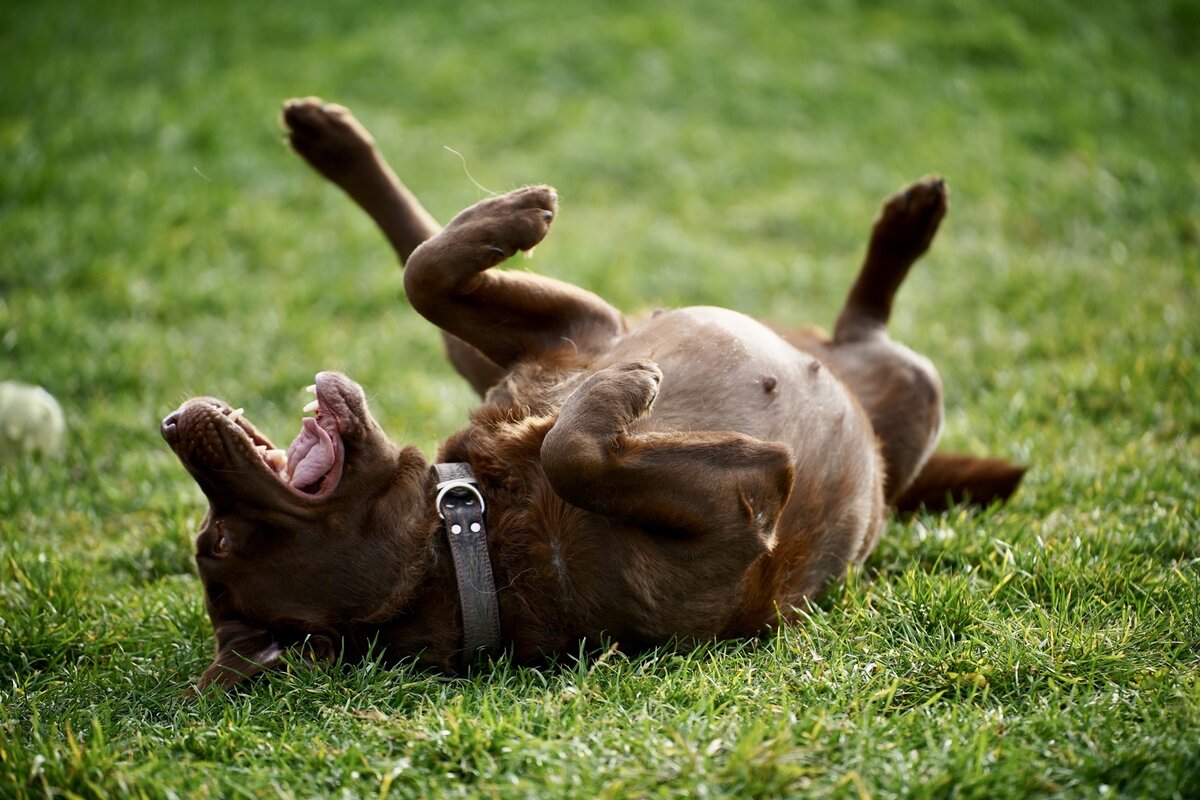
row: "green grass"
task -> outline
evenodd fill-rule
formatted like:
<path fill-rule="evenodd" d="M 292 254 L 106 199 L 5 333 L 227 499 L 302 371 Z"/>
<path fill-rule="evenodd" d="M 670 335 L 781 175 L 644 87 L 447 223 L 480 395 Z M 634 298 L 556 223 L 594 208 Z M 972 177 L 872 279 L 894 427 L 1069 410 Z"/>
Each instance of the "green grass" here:
<path fill-rule="evenodd" d="M 1200 796 L 1200 324 L 1200 49 L 1200 12 L 1188 0 L 1067 4 L 1061 0 L 666 4 L 610 3 L 603 11 L 525 0 L 474 6 L 428 1 L 339 10 L 326 3 L 5 3 L 0 12 L 0 376 L 44 385 L 64 403 L 71 432 L 65 461 L 0 468 L 0 797 L 83 796 L 756 796 L 855 797 Z M 560 188 L 564 213 L 530 267 L 593 288 L 626 309 L 715 302 L 780 322 L 832 321 L 880 199 L 908 180 L 936 170 L 950 179 L 954 207 L 929 257 L 915 270 L 899 300 L 893 333 L 937 362 L 947 385 L 946 447 L 1028 461 L 1033 469 L 1014 503 L 984 512 L 957 511 L 893 523 L 875 557 L 824 597 L 808 622 L 767 639 L 629 659 L 617 652 L 538 672 L 504 665 L 466 681 L 369 664 L 273 676 L 238 695 L 185 701 L 178 696 L 211 658 L 211 637 L 189 551 L 204 500 L 156 434 L 158 420 L 190 394 L 227 396 L 280 439 L 294 431 L 305 385 L 319 368 L 342 368 L 364 384 L 386 429 L 428 450 L 463 421 L 473 395 L 442 361 L 437 336 L 403 301 L 398 269 L 370 223 L 280 146 L 277 102 L 310 93 L 347 102 L 374 131 L 404 178 L 442 219 L 481 196 L 448 146 L 494 191 L 545 180 Z"/>

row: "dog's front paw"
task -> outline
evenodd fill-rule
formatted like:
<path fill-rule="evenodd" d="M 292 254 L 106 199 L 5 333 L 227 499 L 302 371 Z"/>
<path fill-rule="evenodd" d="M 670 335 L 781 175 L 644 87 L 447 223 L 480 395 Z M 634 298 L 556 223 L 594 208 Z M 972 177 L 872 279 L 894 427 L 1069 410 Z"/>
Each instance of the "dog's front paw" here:
<path fill-rule="evenodd" d="M 905 259 L 915 259 L 927 250 L 948 208 L 949 191 L 944 179 L 937 177 L 927 177 L 907 187 L 887 200 L 875 225 L 873 236 L 873 246 L 882 247 L 886 253 Z"/>
<path fill-rule="evenodd" d="M 544 239 L 557 212 L 559 196 L 552 187 L 541 185 L 528 187 L 482 201 L 461 212 L 447 226 L 444 234 L 448 236 L 461 236 L 478 243 L 483 252 L 483 258 L 493 265 L 499 263 L 521 251 L 530 251 Z"/>
<path fill-rule="evenodd" d="M 287 140 L 292 149 L 322 175 L 337 183 L 358 167 L 373 160 L 375 143 L 372 136 L 354 117 L 348 109 L 340 105 L 327 103 L 316 97 L 286 100 L 283 107 L 283 121 L 288 130 Z"/>
<path fill-rule="evenodd" d="M 658 395 L 664 374 L 656 363 L 646 360 L 636 360 L 617 364 L 605 371 L 611 373 L 614 380 L 621 388 L 621 395 L 630 412 L 629 422 L 647 414 Z"/>
<path fill-rule="evenodd" d="M 589 376 L 571 395 L 564 404 L 556 428 L 586 431 L 591 436 L 606 440 L 612 436 L 625 433 L 631 424 L 648 413 L 658 395 L 663 375 L 657 364 L 647 360 L 631 360 L 606 367 Z"/>

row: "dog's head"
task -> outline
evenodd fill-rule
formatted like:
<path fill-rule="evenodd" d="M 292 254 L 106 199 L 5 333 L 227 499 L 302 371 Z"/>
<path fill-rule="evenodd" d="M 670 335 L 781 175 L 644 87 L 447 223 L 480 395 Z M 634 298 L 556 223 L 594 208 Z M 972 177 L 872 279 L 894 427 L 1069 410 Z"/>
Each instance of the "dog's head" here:
<path fill-rule="evenodd" d="M 196 541 L 196 559 L 217 641 L 217 658 L 201 677 L 200 688 L 214 682 L 226 686 L 278 664 L 286 647 L 307 644 L 306 653 L 320 657 L 333 656 L 338 635 L 350 624 L 378 617 L 403 594 L 417 554 L 413 552 L 414 530 L 424 527 L 427 466 L 419 450 L 396 448 L 373 419 L 360 386 L 343 375 L 324 371 L 316 377 L 314 416 L 304 418 L 301 431 L 286 451 L 278 449 L 243 416 L 242 411 L 211 397 L 191 399 L 162 422 L 162 434 L 206 496 L 210 505 Z"/>

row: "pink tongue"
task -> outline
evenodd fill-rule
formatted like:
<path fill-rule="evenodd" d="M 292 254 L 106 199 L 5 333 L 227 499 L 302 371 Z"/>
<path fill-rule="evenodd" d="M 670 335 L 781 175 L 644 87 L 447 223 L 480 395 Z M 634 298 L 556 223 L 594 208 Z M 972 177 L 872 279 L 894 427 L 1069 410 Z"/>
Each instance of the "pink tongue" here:
<path fill-rule="evenodd" d="M 302 429 L 287 451 L 287 462 L 293 487 L 304 488 L 315 484 L 333 468 L 335 457 L 333 443 L 328 433 L 312 417 L 304 418 Z"/>

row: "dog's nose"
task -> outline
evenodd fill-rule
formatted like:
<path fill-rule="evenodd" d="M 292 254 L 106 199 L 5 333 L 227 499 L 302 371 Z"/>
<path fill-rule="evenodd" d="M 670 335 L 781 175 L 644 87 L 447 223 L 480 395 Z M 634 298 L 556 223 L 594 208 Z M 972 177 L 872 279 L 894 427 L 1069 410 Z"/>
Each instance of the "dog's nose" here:
<path fill-rule="evenodd" d="M 181 414 L 177 411 L 167 416 L 162 422 L 160 431 L 162 436 L 168 443 L 173 444 L 177 442 L 179 437 L 178 428 L 178 421 Z"/>

